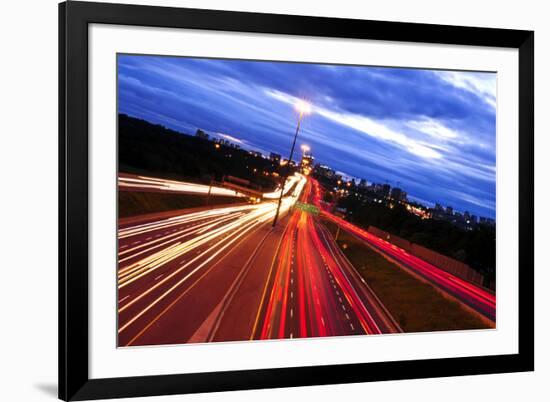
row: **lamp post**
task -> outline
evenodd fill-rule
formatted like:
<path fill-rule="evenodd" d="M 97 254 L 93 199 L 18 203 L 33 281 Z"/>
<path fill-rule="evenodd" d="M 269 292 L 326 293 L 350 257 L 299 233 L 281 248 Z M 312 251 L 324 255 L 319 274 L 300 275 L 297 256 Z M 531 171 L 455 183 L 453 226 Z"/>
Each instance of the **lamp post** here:
<path fill-rule="evenodd" d="M 301 100 L 296 104 L 296 108 L 299 113 L 297 125 L 291 149 L 286 168 L 286 172 L 288 172 L 289 166 L 292 160 L 293 154 L 297 139 L 302 119 L 303 119 L 304 115 L 310 113 L 311 109 L 310 104 L 306 102 Z M 288 175 L 282 175 L 282 185 L 275 216 L 273 222 L 272 226 L 275 227 L 277 223 L 280 211 L 285 186 Z"/>

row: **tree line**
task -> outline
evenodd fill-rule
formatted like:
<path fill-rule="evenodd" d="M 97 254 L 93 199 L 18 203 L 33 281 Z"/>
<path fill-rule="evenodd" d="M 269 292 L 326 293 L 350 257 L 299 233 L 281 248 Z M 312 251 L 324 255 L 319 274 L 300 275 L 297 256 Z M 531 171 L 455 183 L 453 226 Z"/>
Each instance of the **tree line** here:
<path fill-rule="evenodd" d="M 211 179 L 221 181 L 224 175 L 229 175 L 239 177 L 266 189 L 273 189 L 277 183 L 277 179 L 263 172 L 271 173 L 280 167 L 274 166 L 270 160 L 251 154 L 247 151 L 224 145 L 216 145 L 213 141 L 172 130 L 161 125 L 155 124 L 123 114 L 118 115 L 118 141 L 119 171 L 131 173 L 148 175 L 172 179 L 208 183 Z"/>
<path fill-rule="evenodd" d="M 490 280 L 494 280 L 495 276 L 496 250 L 496 236 L 494 227 L 480 226 L 472 230 L 464 230 L 446 221 L 430 219 L 423 219 L 408 212 L 404 206 L 396 203 L 392 208 L 376 203 L 366 202 L 352 195 L 339 199 L 338 205 L 347 209 L 347 219 L 354 223 L 366 228 L 371 225 L 460 261 L 464 262 L 477 271 L 483 274 Z"/>

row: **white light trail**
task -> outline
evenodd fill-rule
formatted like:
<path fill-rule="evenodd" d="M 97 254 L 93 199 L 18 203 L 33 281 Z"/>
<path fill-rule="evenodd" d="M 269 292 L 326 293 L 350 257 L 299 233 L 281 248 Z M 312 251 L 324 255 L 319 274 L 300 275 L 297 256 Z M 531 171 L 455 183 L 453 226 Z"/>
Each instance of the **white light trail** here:
<path fill-rule="evenodd" d="M 283 195 L 286 195 L 295 184 L 301 181 L 305 182 L 305 178 L 301 174 L 297 173 L 292 176 L 289 176 L 286 181 L 284 186 Z M 280 196 L 280 187 L 278 187 L 275 191 L 266 193 L 263 194 L 263 198 L 266 199 L 278 199 Z"/>
<path fill-rule="evenodd" d="M 154 272 L 166 264 L 187 254 L 192 255 L 200 246 L 199 253 L 172 272 L 167 274 L 123 306 L 119 307 L 119 313 L 125 310 L 159 287 L 169 285 L 170 281 L 176 280 L 176 275 L 202 259 L 207 258 L 178 281 L 160 296 L 131 319 L 118 330 L 120 332 L 191 277 L 209 262 L 246 233 L 273 219 L 278 204 L 269 200 L 258 204 L 221 208 L 197 212 L 122 229 L 119 232 L 119 238 L 141 234 L 185 223 L 196 223 L 191 229 L 187 228 L 182 236 L 182 231 L 149 242 L 121 253 L 130 254 L 123 259 L 127 260 L 164 245 L 162 249 L 124 267 L 119 267 L 118 288 L 122 288 L 144 276 Z M 281 214 L 285 213 L 294 205 L 301 193 L 307 181 L 304 176 L 294 176 L 286 192 L 295 185 L 295 189 L 290 196 L 284 197 L 281 206 Z M 199 234 L 186 241 L 180 237 L 186 237 L 191 234 Z M 215 244 L 204 249 L 204 246 L 214 240 Z M 209 230 L 205 230 L 206 225 L 210 225 Z M 141 248 L 147 248 L 133 254 Z M 159 239 L 164 242 L 158 244 Z"/>
<path fill-rule="evenodd" d="M 126 189 L 135 189 L 137 188 L 171 192 L 194 194 L 209 194 L 216 196 L 241 197 L 246 197 L 245 194 L 239 193 L 234 190 L 216 186 L 212 186 L 201 184 L 176 181 L 143 176 L 130 177 L 124 176 L 119 176 L 118 181 L 119 188 Z"/>

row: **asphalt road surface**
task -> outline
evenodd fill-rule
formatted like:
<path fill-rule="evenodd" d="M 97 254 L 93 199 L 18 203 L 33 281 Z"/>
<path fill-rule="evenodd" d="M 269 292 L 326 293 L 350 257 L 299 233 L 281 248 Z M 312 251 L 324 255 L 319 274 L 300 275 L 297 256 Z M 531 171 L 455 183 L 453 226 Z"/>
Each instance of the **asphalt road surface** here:
<path fill-rule="evenodd" d="M 302 178 L 293 182 L 291 193 L 283 198 L 282 217 L 275 228 L 271 226 L 277 202 L 267 201 L 256 204 L 243 204 L 148 215 L 119 221 L 118 318 L 118 346 L 193 343 L 201 342 L 398 332 L 400 330 L 378 299 L 360 279 L 316 217 L 291 208 L 299 197 L 306 202 L 310 196 L 310 185 Z"/>

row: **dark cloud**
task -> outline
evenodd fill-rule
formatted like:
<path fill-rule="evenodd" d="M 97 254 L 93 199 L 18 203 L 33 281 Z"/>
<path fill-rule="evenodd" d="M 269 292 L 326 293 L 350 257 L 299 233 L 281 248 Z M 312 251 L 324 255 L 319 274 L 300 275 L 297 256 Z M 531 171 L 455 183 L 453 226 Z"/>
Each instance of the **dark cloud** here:
<path fill-rule="evenodd" d="M 486 95 L 474 85 L 481 79 L 494 79 L 488 75 L 458 75 L 460 83 L 429 70 L 288 63 L 142 56 L 119 56 L 119 111 L 188 132 L 198 127 L 214 132 L 224 132 L 264 151 L 271 150 L 286 155 L 294 131 L 296 115 L 290 103 L 293 97 L 306 98 L 314 104 L 314 112 L 304 123 L 300 140 L 310 145 L 317 160 L 349 175 L 377 182 L 398 182 L 412 195 L 431 202 L 438 202 L 486 216 L 495 216 L 495 109 L 487 102 Z"/>

